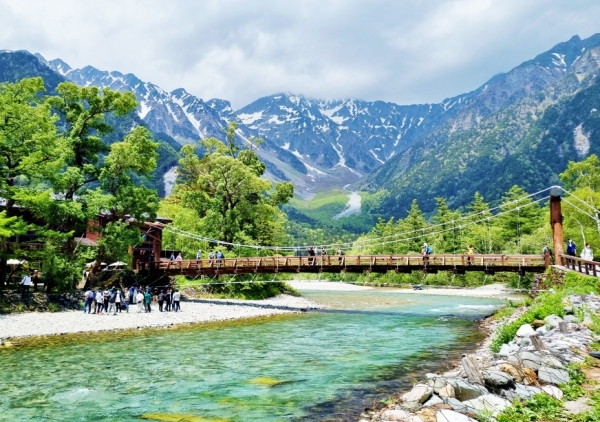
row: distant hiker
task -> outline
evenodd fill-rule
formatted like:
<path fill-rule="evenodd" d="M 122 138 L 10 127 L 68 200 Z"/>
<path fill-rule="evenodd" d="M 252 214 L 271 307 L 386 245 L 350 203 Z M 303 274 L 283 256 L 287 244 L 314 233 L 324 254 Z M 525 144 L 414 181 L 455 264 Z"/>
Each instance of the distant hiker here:
<path fill-rule="evenodd" d="M 84 305 L 84 309 L 83 311 L 85 315 L 86 311 L 86 309 L 88 314 L 92 314 L 92 305 L 94 301 L 94 292 L 91 290 L 87 290 L 84 295 L 85 300 Z"/>
<path fill-rule="evenodd" d="M 585 248 L 583 249 L 581 254 L 581 258 L 588 261 L 593 261 L 593 251 L 591 248 L 589 243 L 586 243 Z"/>
<path fill-rule="evenodd" d="M 179 252 L 176 258 L 176 261 L 181 261 L 183 260 L 181 252 Z"/>
<path fill-rule="evenodd" d="M 150 292 L 149 291 L 145 291 L 147 292 L 143 295 L 146 312 L 149 313 L 151 312 L 151 302 L 152 296 Z"/>
<path fill-rule="evenodd" d="M 122 311 L 122 293 L 120 289 L 116 289 L 115 303 L 116 309 L 120 314 Z"/>
<path fill-rule="evenodd" d="M 196 254 L 196 260 L 200 260 L 202 257 L 202 253 L 201 249 L 198 249 L 197 253 Z"/>
<path fill-rule="evenodd" d="M 174 261 L 175 260 L 175 256 L 173 251 L 170 256 L 170 261 Z"/>
<path fill-rule="evenodd" d="M 342 265 L 344 253 L 342 249 L 340 248 L 338 248 L 336 252 L 338 256 L 338 261 L 339 265 Z"/>
<path fill-rule="evenodd" d="M 316 260 L 315 256 L 316 256 L 315 248 L 313 247 L 308 247 L 307 250 L 309 256 L 308 263 L 310 265 L 314 265 L 316 264 Z"/>
<path fill-rule="evenodd" d="M 213 264 L 214 256 L 215 256 L 213 251 L 210 251 L 208 255 L 208 264 L 210 268 Z"/>
<path fill-rule="evenodd" d="M 217 265 L 220 266 L 224 265 L 223 264 L 224 255 L 222 251 L 220 250 L 218 250 L 216 254 L 217 261 Z"/>
<path fill-rule="evenodd" d="M 468 265 L 473 265 L 474 261 L 474 247 L 471 245 L 470 244 L 467 248 L 467 259 Z"/>
<path fill-rule="evenodd" d="M 324 264 L 325 262 L 325 258 L 328 254 L 325 248 L 326 247 L 322 247 L 321 252 L 321 259 Z"/>
<path fill-rule="evenodd" d="M 424 243 L 422 247 L 423 260 L 424 264 L 424 265 L 428 265 L 429 261 L 429 255 L 433 253 L 433 249 L 426 243 Z"/>
<path fill-rule="evenodd" d="M 94 314 L 99 314 L 102 312 L 103 306 L 103 301 L 104 295 L 103 297 L 103 293 L 100 289 L 96 291 L 95 296 L 95 303 L 96 303 L 95 307 Z"/>
<path fill-rule="evenodd" d="M 104 313 L 106 314 L 108 313 L 109 301 L 110 296 L 110 292 L 108 288 L 106 288 L 103 293 L 104 299 Z"/>
<path fill-rule="evenodd" d="M 576 245 L 573 241 L 572 238 L 569 238 L 567 244 L 567 254 L 571 256 L 576 256 L 576 249 L 577 251 Z"/>
<path fill-rule="evenodd" d="M 111 310 L 114 316 L 116 316 L 116 298 L 118 293 L 114 287 L 113 288 L 109 296 L 109 303 L 108 311 L 110 314 Z"/>
<path fill-rule="evenodd" d="M 163 312 L 164 294 L 163 290 L 161 290 L 158 295 L 158 298 L 159 312 Z"/>
<path fill-rule="evenodd" d="M 144 295 L 141 291 L 139 289 L 136 295 L 136 301 L 137 305 L 138 313 L 141 313 L 144 307 Z"/>
<path fill-rule="evenodd" d="M 124 293 L 124 303 L 125 309 L 128 314 L 129 311 L 129 307 L 131 300 L 131 289 L 126 289 Z"/>
<path fill-rule="evenodd" d="M 172 303 L 171 289 L 167 289 L 167 291 L 164 296 L 165 307 L 164 310 L 167 311 L 171 311 L 171 301 Z"/>
<path fill-rule="evenodd" d="M 29 299 L 29 296 L 30 288 L 32 284 L 31 275 L 27 272 L 23 277 L 21 281 L 22 289 L 22 300 Z"/>
<path fill-rule="evenodd" d="M 546 243 L 544 243 L 543 247 L 542 254 L 545 260 L 546 255 L 547 253 L 550 259 L 550 263 L 552 264 L 554 263 L 554 259 L 552 250 L 548 247 Z"/>
<path fill-rule="evenodd" d="M 173 294 L 172 300 L 173 304 L 173 310 L 174 312 L 178 312 L 181 311 L 180 306 L 180 294 L 178 290 L 175 290 Z"/>

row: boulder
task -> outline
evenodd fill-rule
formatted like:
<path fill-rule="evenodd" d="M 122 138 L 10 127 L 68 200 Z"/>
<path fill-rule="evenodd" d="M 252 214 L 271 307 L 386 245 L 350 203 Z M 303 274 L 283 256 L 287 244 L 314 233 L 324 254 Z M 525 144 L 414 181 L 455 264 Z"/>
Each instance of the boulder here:
<path fill-rule="evenodd" d="M 563 394 L 562 390 L 555 386 L 551 385 L 547 385 L 542 387 L 542 391 L 546 392 L 549 395 L 553 397 L 558 400 L 562 400 L 563 396 Z"/>
<path fill-rule="evenodd" d="M 550 315 L 543 319 L 550 328 L 554 328 L 558 327 L 559 322 L 563 322 L 562 318 L 556 315 Z"/>
<path fill-rule="evenodd" d="M 498 351 L 498 355 L 505 356 L 506 356 L 510 355 L 511 351 L 510 346 L 507 344 L 503 344 L 501 347 L 499 353 Z"/>
<path fill-rule="evenodd" d="M 462 401 L 474 399 L 484 394 L 488 394 L 488 390 L 484 387 L 476 384 L 472 384 L 466 381 L 456 378 L 458 379 L 449 379 L 448 382 L 450 384 L 454 387 L 455 396 L 458 400 Z"/>
<path fill-rule="evenodd" d="M 469 408 L 474 410 L 477 414 L 486 413 L 491 413 L 493 417 L 510 405 L 510 401 L 501 397 L 497 396 L 493 394 L 486 394 L 472 400 L 464 401 L 463 404 Z"/>
<path fill-rule="evenodd" d="M 574 310 L 573 306 L 565 306 L 563 309 L 565 313 L 566 316 L 569 316 L 573 314 Z M 565 319 L 566 321 L 566 318 Z"/>
<path fill-rule="evenodd" d="M 573 315 L 564 315 L 566 316 L 562 319 L 566 322 L 569 323 L 574 323 L 578 322 L 578 318 Z"/>
<path fill-rule="evenodd" d="M 550 368 L 561 369 L 565 369 L 565 367 L 556 357 L 549 355 L 542 357 L 541 361 L 542 365 Z"/>
<path fill-rule="evenodd" d="M 504 363 L 500 366 L 500 370 L 510 375 L 518 382 L 522 382 L 523 378 L 523 371 L 515 366 L 509 363 Z"/>
<path fill-rule="evenodd" d="M 424 409 L 417 413 L 425 422 L 436 422 L 436 411 L 433 409 Z"/>
<path fill-rule="evenodd" d="M 448 384 L 441 389 L 440 389 L 438 393 L 441 398 L 455 398 L 455 393 L 454 388 L 452 385 Z"/>
<path fill-rule="evenodd" d="M 452 407 L 452 410 L 454 410 L 458 412 L 465 412 L 467 409 L 465 405 L 461 402 L 458 400 L 454 398 L 448 398 L 443 401 L 448 405 Z"/>
<path fill-rule="evenodd" d="M 507 361 L 512 364 L 518 367 L 526 368 L 530 368 L 534 370 L 538 370 L 541 365 L 541 357 L 532 352 L 521 352 L 516 355 L 512 355 L 508 357 Z"/>
<path fill-rule="evenodd" d="M 562 369 L 557 369 L 544 366 L 539 369 L 538 373 L 538 377 L 540 381 L 551 384 L 561 384 L 569 382 L 570 378 L 568 372 Z"/>
<path fill-rule="evenodd" d="M 527 385 L 537 384 L 538 377 L 536 373 L 533 369 L 527 368 L 525 368 L 521 371 L 523 371 L 523 383 Z"/>
<path fill-rule="evenodd" d="M 421 408 L 421 407 L 420 403 L 413 401 L 409 402 L 406 402 L 402 403 L 401 407 L 406 410 L 412 412 L 413 412 Z"/>
<path fill-rule="evenodd" d="M 431 396 L 434 390 L 430 386 L 423 384 L 416 384 L 410 392 L 403 395 L 401 400 L 404 402 L 416 402 L 421 404 L 428 400 Z"/>
<path fill-rule="evenodd" d="M 503 396 L 507 398 L 508 400 L 512 401 L 516 399 L 520 399 L 525 400 L 531 398 L 533 395 L 541 393 L 543 391 L 541 389 L 533 386 L 529 386 L 522 384 L 517 383 L 514 390 L 505 390 L 502 392 Z"/>
<path fill-rule="evenodd" d="M 533 327 L 529 324 L 523 324 L 518 330 L 516 334 L 519 337 L 528 337 L 535 334 L 535 331 Z"/>
<path fill-rule="evenodd" d="M 435 377 L 432 377 L 428 379 L 428 385 L 432 388 L 435 393 L 439 393 L 439 392 L 446 384 L 447 386 L 447 382 L 446 378 L 439 376 L 436 375 Z"/>
<path fill-rule="evenodd" d="M 545 326 L 545 322 L 542 320 L 534 320 L 531 325 L 532 325 L 533 328 L 537 330 L 539 328 Z"/>
<path fill-rule="evenodd" d="M 482 376 L 486 384 L 501 387 L 513 385 L 515 380 L 511 375 L 505 372 L 497 370 L 490 370 L 486 371 L 482 371 Z"/>
<path fill-rule="evenodd" d="M 531 341 L 530 337 L 521 337 L 519 343 L 520 348 L 525 348 L 532 345 L 532 341 Z"/>
<path fill-rule="evenodd" d="M 431 398 L 424 403 L 423 402 L 423 407 L 430 407 L 441 404 L 444 404 L 443 400 L 439 397 L 435 395 L 432 395 Z"/>
<path fill-rule="evenodd" d="M 386 410 L 382 415 L 382 419 L 386 421 L 405 421 L 411 417 L 410 413 L 404 410 L 400 409 L 389 409 L 391 410 Z"/>
<path fill-rule="evenodd" d="M 538 335 L 543 336 L 547 334 L 548 333 L 548 329 L 544 326 L 541 327 L 536 329 L 536 333 L 538 333 Z"/>
<path fill-rule="evenodd" d="M 476 420 L 469 417 L 460 413 L 450 410 L 444 410 L 437 411 L 436 418 L 436 422 L 477 422 Z"/>

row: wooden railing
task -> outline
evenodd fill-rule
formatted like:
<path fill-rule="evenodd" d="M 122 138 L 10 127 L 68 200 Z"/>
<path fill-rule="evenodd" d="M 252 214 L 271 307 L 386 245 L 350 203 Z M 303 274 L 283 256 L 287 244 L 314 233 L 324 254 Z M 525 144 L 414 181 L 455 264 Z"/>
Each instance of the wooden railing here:
<path fill-rule="evenodd" d="M 589 275 L 597 276 L 600 271 L 600 262 L 591 261 L 580 258 L 574 256 L 566 255 L 561 255 L 563 266 L 578 272 Z"/>
<path fill-rule="evenodd" d="M 328 255 L 311 257 L 307 256 L 298 257 L 292 256 L 253 257 L 173 261 L 139 262 L 137 271 L 157 271 L 175 274 L 179 273 L 198 274 L 283 272 L 338 272 L 342 271 L 359 272 L 365 271 L 384 272 L 392 270 L 399 272 L 408 272 L 416 270 L 422 270 L 426 272 L 447 271 L 456 271 L 460 273 L 467 271 L 488 271 L 539 272 L 544 270 L 546 266 L 546 259 L 541 255 L 383 255 L 347 256 Z"/>

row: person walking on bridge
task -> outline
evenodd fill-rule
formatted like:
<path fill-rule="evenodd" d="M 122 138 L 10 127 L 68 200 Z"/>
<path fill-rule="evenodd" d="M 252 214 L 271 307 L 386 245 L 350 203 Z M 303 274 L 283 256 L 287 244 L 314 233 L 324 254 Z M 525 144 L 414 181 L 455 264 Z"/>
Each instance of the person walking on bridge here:
<path fill-rule="evenodd" d="M 468 265 L 473 265 L 474 261 L 474 253 L 475 253 L 473 245 L 469 245 L 467 248 L 467 259 Z"/>
<path fill-rule="evenodd" d="M 592 248 L 591 248 L 589 243 L 586 243 L 585 247 L 582 251 L 581 256 L 582 259 L 589 261 L 593 261 L 594 257 Z"/>
<path fill-rule="evenodd" d="M 569 238 L 567 244 L 567 254 L 571 256 L 576 256 L 576 249 L 577 251 L 576 245 L 573 241 L 572 238 Z"/>

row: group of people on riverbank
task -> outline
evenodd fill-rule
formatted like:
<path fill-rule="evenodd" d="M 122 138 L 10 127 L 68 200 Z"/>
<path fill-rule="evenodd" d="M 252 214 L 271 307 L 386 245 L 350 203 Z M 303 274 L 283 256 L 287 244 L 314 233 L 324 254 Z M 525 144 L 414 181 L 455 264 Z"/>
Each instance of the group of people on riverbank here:
<path fill-rule="evenodd" d="M 114 287 L 103 289 L 93 290 L 89 289 L 84 294 L 84 313 L 100 315 L 101 314 L 109 315 L 110 314 L 115 315 L 125 310 L 128 314 L 130 305 L 136 306 L 138 313 L 148 313 L 152 311 L 152 304 L 157 301 L 159 312 L 180 312 L 181 293 L 176 289 L 167 288 L 158 291 L 155 298 L 153 290 L 151 286 L 143 287 L 132 286 L 125 289 Z"/>

